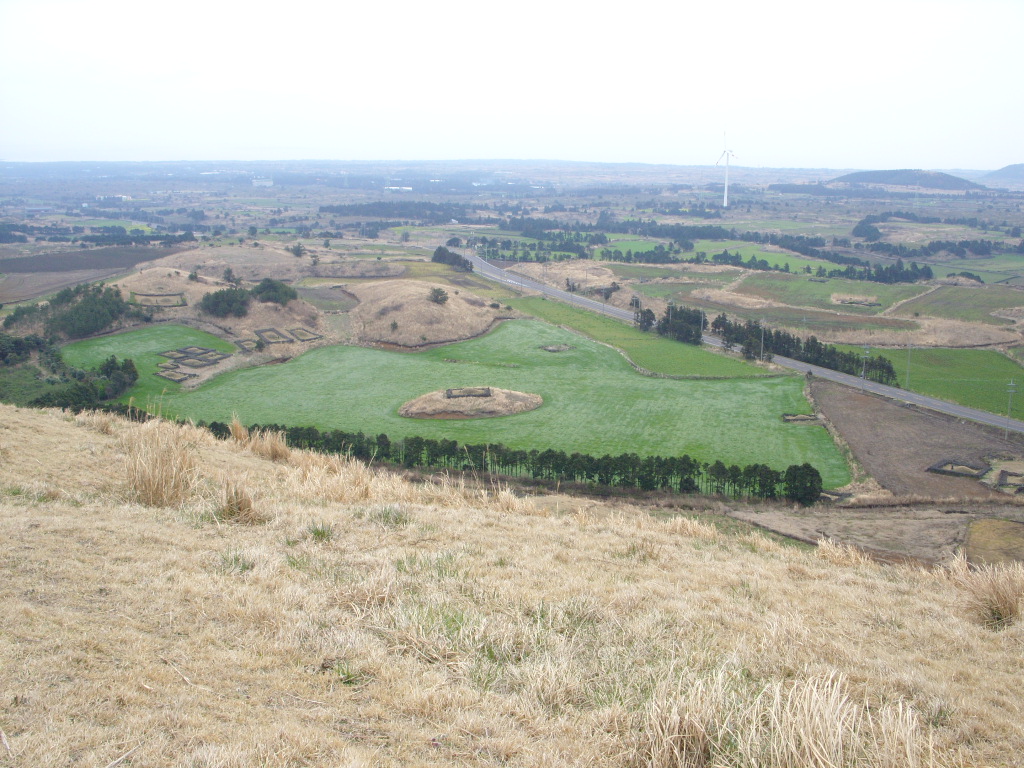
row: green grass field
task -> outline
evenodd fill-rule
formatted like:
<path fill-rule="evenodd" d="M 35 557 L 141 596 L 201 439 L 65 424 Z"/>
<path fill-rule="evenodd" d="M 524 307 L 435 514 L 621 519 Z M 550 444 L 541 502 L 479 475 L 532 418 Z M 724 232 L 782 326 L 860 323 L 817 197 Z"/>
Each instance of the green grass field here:
<path fill-rule="evenodd" d="M 824 428 L 782 423 L 781 414 L 810 412 L 801 377 L 680 381 L 639 376 L 617 351 L 545 323 L 531 321 L 508 322 L 486 337 L 413 354 L 345 347 L 317 348 L 283 365 L 229 372 L 193 391 L 168 391 L 162 401 L 163 413 L 205 420 L 229 420 L 234 413 L 245 423 L 312 424 L 320 428 L 454 439 L 464 443 L 497 442 L 520 448 L 552 448 L 593 453 L 688 454 L 700 459 L 742 464 L 764 462 L 778 468 L 807 461 L 818 467 L 828 488 L 844 484 L 850 479 L 845 463 Z M 545 404 L 536 411 L 505 418 L 456 421 L 414 420 L 398 417 L 397 410 L 405 402 L 424 393 L 448 387 L 493 386 L 541 394 Z M 550 353 L 540 346 L 571 344 L 569 352 Z"/>
<path fill-rule="evenodd" d="M 622 350 L 638 365 L 651 371 L 671 375 L 717 378 L 748 378 L 765 376 L 764 370 L 738 358 L 670 340 L 653 333 L 645 333 L 630 325 L 558 302 L 536 298 L 524 298 L 509 302 L 517 309 L 553 324 L 568 326 L 592 338 Z"/>
<path fill-rule="evenodd" d="M 878 313 L 895 303 L 922 294 L 928 289 L 924 286 L 909 284 L 884 284 L 872 282 L 841 279 L 831 279 L 826 282 L 813 282 L 805 276 L 787 275 L 776 273 L 757 273 L 749 275 L 737 289 L 737 293 L 755 296 L 794 306 L 830 309 L 845 313 L 870 315 Z M 836 303 L 831 300 L 834 294 L 872 297 L 880 306 L 864 306 Z"/>
<path fill-rule="evenodd" d="M 937 290 L 910 301 L 898 308 L 898 313 L 904 316 L 916 314 L 997 325 L 1010 324 L 1010 320 L 993 316 L 992 312 L 1001 309 L 1024 306 L 1024 293 L 1012 288 L 992 285 L 984 287 L 948 286 L 940 286 Z"/>
<path fill-rule="evenodd" d="M 1006 414 L 1008 401 L 1007 385 L 1013 379 L 1022 395 L 1014 397 L 1013 412 L 1014 418 L 1024 418 L 1024 367 L 999 352 L 988 350 L 936 348 L 913 348 L 910 352 L 910 390 L 916 392 L 997 414 Z M 901 386 L 906 387 L 908 354 L 905 349 L 871 349 L 871 355 L 881 355 L 891 360 Z M 862 346 L 839 346 L 858 355 L 864 351 Z"/>
<path fill-rule="evenodd" d="M 754 256 L 759 260 L 763 259 L 773 266 L 783 267 L 788 264 L 790 272 L 802 272 L 806 266 L 815 271 L 820 265 L 828 268 L 836 266 L 823 261 L 807 258 L 794 254 L 765 250 L 761 246 L 741 241 L 725 241 L 699 240 L 694 243 L 694 251 L 687 255 L 691 256 L 700 251 L 705 252 L 709 257 L 726 249 L 732 254 L 739 254 L 745 262 Z"/>
<path fill-rule="evenodd" d="M 62 347 L 62 355 L 69 365 L 81 368 L 94 368 L 112 355 L 120 359 L 132 358 L 139 373 L 139 381 L 123 400 L 127 401 L 130 395 L 140 407 L 157 400 L 166 393 L 175 392 L 181 389 L 181 385 L 153 375 L 158 369 L 157 364 L 168 361 L 158 353 L 188 346 L 200 346 L 212 348 L 222 352 L 233 353 L 238 350 L 234 345 L 208 333 L 179 325 L 163 325 L 75 342 Z"/>

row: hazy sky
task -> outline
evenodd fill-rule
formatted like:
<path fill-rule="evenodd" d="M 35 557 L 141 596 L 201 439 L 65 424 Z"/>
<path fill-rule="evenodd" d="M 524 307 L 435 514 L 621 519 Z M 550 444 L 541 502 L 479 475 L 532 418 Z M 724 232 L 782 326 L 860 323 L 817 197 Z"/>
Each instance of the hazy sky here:
<path fill-rule="evenodd" d="M 719 159 L 725 132 L 737 165 L 769 167 L 992 169 L 1024 161 L 1024 0 L 813 0 L 587 3 L 558 0 L 493 3 L 445 0 L 238 2 L 183 0 L 167 3 L 118 0 L 0 0 L 0 161 L 288 159 L 380 160 L 518 158 L 706 165 Z"/>

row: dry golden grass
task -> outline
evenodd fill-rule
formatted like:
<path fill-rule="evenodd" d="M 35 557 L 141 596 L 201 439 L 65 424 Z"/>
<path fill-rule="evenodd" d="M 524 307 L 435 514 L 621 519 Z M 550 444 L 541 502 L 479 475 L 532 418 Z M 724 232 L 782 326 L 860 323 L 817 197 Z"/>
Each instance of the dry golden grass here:
<path fill-rule="evenodd" d="M 266 522 L 267 518 L 257 510 L 250 494 L 240 482 L 229 479 L 224 482 L 223 491 L 223 502 L 215 514 L 215 518 L 219 521 L 248 525 L 253 525 Z"/>
<path fill-rule="evenodd" d="M 127 484 L 127 496 L 133 501 L 149 506 L 178 506 L 189 500 L 197 488 L 199 478 L 195 431 L 154 419 L 141 425 L 136 429 L 126 432 L 123 438 L 126 452 L 125 473 Z"/>
<path fill-rule="evenodd" d="M 1024 614 L 1024 563 L 1018 562 L 1007 564 L 988 564 L 977 567 L 969 567 L 964 559 L 958 559 L 951 569 L 953 581 L 963 590 L 966 608 L 970 616 L 989 629 L 1001 630 L 1019 622 Z"/>
<path fill-rule="evenodd" d="M 1024 751 L 1019 704 L 1024 698 L 1024 621 L 993 631 L 968 610 L 962 573 L 876 565 L 845 552 L 831 557 L 779 545 L 758 534 L 728 535 L 701 519 L 660 520 L 621 504 L 523 499 L 506 487 L 471 488 L 444 477 L 416 484 L 348 460 L 295 450 L 276 463 L 191 428 L 112 421 L 108 435 L 92 418 L 0 408 L 0 670 L 0 767 L 108 765 L 129 753 L 123 765 L 237 768 L 252 766 L 711 766 L 1011 766 Z M 186 501 L 168 507 L 125 503 L 129 457 L 151 442 L 192 455 L 198 477 Z M 235 478 L 237 508 L 248 498 L 265 519 L 262 525 L 218 525 L 216 513 L 230 502 L 225 478 Z"/>
<path fill-rule="evenodd" d="M 291 450 L 287 444 L 286 437 L 283 432 L 268 430 L 259 430 L 252 432 L 233 414 L 232 419 L 228 426 L 231 439 L 241 447 L 245 448 L 256 456 L 273 461 L 285 461 L 291 456 Z"/>
<path fill-rule="evenodd" d="M 408 347 L 462 340 L 479 336 L 488 330 L 498 318 L 509 316 L 508 311 L 490 306 L 491 302 L 468 292 L 439 284 L 410 280 L 388 280 L 379 282 L 350 286 L 350 290 L 359 298 L 360 304 L 351 311 L 352 325 L 359 341 L 366 343 L 382 343 Z M 443 304 L 434 303 L 429 298 L 432 288 L 446 289 L 449 299 Z"/>

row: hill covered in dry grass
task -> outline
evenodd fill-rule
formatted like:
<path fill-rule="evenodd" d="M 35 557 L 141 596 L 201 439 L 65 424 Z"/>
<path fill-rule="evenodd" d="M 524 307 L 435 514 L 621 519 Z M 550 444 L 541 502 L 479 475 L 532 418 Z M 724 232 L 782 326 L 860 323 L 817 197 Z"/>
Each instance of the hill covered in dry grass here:
<path fill-rule="evenodd" d="M 441 478 L 418 484 L 341 459 L 290 450 L 271 435 L 244 434 L 222 443 L 200 430 L 158 422 L 135 424 L 107 416 L 28 411 L 0 405 L 0 766 L 617 766 L 1019 766 L 1024 745 L 1024 623 L 1014 620 L 1024 580 L 1019 570 L 966 571 L 961 565 L 935 570 L 876 565 L 843 546 L 826 544 L 813 551 L 779 545 L 757 534 L 725 534 L 700 518 L 656 518 L 640 509 L 567 499 L 523 499 L 500 487 L 473 488 Z"/>

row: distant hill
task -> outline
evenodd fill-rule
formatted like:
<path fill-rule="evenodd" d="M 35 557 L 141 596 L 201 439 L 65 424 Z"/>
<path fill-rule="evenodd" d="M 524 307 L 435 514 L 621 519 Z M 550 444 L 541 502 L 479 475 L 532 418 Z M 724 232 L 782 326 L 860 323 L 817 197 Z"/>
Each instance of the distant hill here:
<path fill-rule="evenodd" d="M 983 177 L 986 182 L 991 182 L 999 184 L 1024 184 L 1024 163 L 1018 163 L 1009 165 L 987 174 Z"/>
<path fill-rule="evenodd" d="M 829 183 L 840 183 L 855 184 L 918 187 L 943 190 L 961 190 L 984 189 L 984 186 L 946 173 L 920 170 L 901 169 L 897 170 L 865 171 L 850 173 L 834 179 Z"/>

